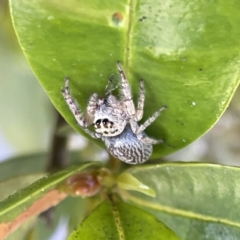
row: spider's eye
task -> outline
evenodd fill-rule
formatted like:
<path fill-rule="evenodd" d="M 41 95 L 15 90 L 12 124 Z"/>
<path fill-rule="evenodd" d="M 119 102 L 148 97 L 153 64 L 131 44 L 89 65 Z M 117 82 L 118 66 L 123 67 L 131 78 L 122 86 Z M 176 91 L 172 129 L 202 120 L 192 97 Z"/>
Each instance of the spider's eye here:
<path fill-rule="evenodd" d="M 95 124 L 98 125 L 100 125 L 101 121 L 100 119 L 98 120 L 97 120 Z"/>
<path fill-rule="evenodd" d="M 108 119 L 103 119 L 103 124 L 105 125 L 109 122 Z"/>

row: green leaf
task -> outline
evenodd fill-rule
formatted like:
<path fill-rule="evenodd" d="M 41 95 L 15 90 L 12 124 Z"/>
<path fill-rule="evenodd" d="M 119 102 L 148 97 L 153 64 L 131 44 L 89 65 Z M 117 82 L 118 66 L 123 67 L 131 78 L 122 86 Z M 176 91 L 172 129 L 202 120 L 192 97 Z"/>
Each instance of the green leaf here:
<path fill-rule="evenodd" d="M 201 240 L 205 239 L 218 240 L 224 240 L 228 239 L 235 240 L 240 239 L 240 169 L 235 167 L 229 167 L 220 165 L 197 163 L 186 164 L 176 163 L 168 163 L 159 165 L 139 167 L 134 167 L 125 172 L 131 174 L 144 184 L 155 190 L 156 194 L 155 198 L 149 197 L 144 194 L 136 192 L 122 192 L 122 196 L 128 202 L 140 206 L 154 215 L 180 236 L 183 240 Z"/>
<path fill-rule="evenodd" d="M 142 183 L 137 179 L 132 176 L 131 174 L 127 173 L 123 172 L 125 173 L 120 174 L 117 178 L 117 184 L 120 189 L 129 190 L 137 191 L 145 194 L 152 197 L 155 197 L 156 195 L 155 191 Z"/>
<path fill-rule="evenodd" d="M 8 222 L 12 220 L 21 213 L 29 207 L 36 201 L 42 197 L 48 192 L 53 189 L 55 186 L 71 176 L 89 167 L 98 167 L 102 164 L 98 162 L 90 162 L 72 166 L 64 170 L 45 177 L 37 181 L 25 188 L 20 190 L 6 199 L 0 203 L 0 223 L 4 222 Z"/>
<path fill-rule="evenodd" d="M 0 197 L 0 201 L 4 200 L 6 198 L 18 190 L 25 187 L 29 185 L 40 178 L 44 176 L 44 174 L 42 173 L 34 174 L 33 174 L 21 176 L 9 179 L 5 181 L 0 182 L 0 193 L 1 193 Z"/>
<path fill-rule="evenodd" d="M 239 82 L 239 64 L 240 56 L 238 50 L 240 43 L 240 6 L 236 0 L 228 0 L 211 1 L 205 0 L 191 3 L 187 0 L 166 2 L 161 0 L 115 1 L 104 0 L 100 1 L 76 0 L 55 2 L 55 0 L 11 0 L 10 4 L 12 17 L 15 29 L 22 48 L 36 75 L 55 106 L 67 120 L 75 130 L 82 132 L 75 124 L 75 120 L 67 106 L 61 94 L 65 76 L 70 76 L 70 87 L 73 95 L 84 109 L 91 94 L 96 92 L 103 96 L 107 80 L 112 73 L 116 73 L 116 61 L 120 60 L 133 87 L 134 98 L 137 98 L 140 78 L 144 78 L 146 89 L 145 120 L 158 109 L 164 105 L 169 107 L 146 131 L 148 135 L 158 139 L 165 139 L 165 143 L 155 148 L 153 157 L 166 155 L 187 145 L 207 131 L 219 118 L 227 106 Z"/>
<path fill-rule="evenodd" d="M 0 182 L 16 177 L 21 177 L 24 175 L 34 174 L 37 173 L 37 174 L 42 173 L 46 171 L 46 167 L 48 163 L 47 160 L 48 162 L 49 155 L 46 153 L 41 152 L 43 153 L 37 153 L 19 156 L 12 158 L 10 158 L 1 163 L 0 164 Z M 79 161 L 83 162 L 85 158 L 78 152 L 70 152 L 69 160 L 69 164 L 71 165 L 81 162 Z"/>
<path fill-rule="evenodd" d="M 164 225 L 148 213 L 140 209 L 122 202 L 114 203 L 104 202 L 97 207 L 90 215 L 71 235 L 68 239 L 71 240 L 92 240 L 90 239 L 96 240 L 100 239 L 129 240 L 147 239 L 162 240 L 179 240 L 179 238 Z"/>
<path fill-rule="evenodd" d="M 20 156 L 8 159 L 0 164 L 0 182 L 15 177 L 31 174 L 38 173 L 46 171 L 48 156 L 46 153 L 35 153 L 37 154 L 32 154 Z"/>

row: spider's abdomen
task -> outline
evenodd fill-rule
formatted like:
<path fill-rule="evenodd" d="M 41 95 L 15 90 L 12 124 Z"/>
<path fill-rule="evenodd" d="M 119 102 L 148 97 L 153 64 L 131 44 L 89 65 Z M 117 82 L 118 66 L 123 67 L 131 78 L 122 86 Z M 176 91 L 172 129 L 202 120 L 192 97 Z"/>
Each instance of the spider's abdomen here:
<path fill-rule="evenodd" d="M 104 141 L 107 148 L 111 155 L 112 155 L 116 158 L 129 164 L 139 164 L 143 163 L 148 160 L 152 153 L 152 146 L 153 145 L 144 143 L 138 139 L 134 133 L 132 132 L 131 127 L 127 126 L 123 132 L 120 135 L 112 137 L 104 137 L 103 140 Z"/>

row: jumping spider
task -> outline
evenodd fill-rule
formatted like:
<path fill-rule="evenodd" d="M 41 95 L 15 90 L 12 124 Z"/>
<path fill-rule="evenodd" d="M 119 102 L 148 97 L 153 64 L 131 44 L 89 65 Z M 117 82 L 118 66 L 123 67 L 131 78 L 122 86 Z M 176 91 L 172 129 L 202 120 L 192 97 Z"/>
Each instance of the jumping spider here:
<path fill-rule="evenodd" d="M 164 142 L 161 140 L 156 140 L 147 136 L 143 131 L 160 115 L 161 111 L 165 110 L 166 106 L 163 107 L 156 112 L 141 125 L 139 127 L 138 122 L 143 118 L 143 110 L 145 97 L 144 82 L 142 79 L 140 83 L 140 96 L 138 101 L 137 110 L 135 107 L 132 97 L 131 89 L 127 79 L 120 63 L 117 61 L 117 66 L 121 79 L 121 92 L 122 98 L 121 100 L 117 98 L 110 92 L 106 98 L 98 98 L 98 95 L 95 93 L 91 96 L 87 106 L 86 117 L 79 108 L 74 99 L 71 95 L 69 89 L 69 79 L 65 77 L 65 86 L 62 92 L 65 100 L 69 108 L 73 114 L 77 122 L 85 132 L 95 139 L 101 138 L 111 155 L 129 164 L 141 164 L 148 160 L 152 153 L 152 145 Z M 88 128 L 92 124 L 94 127 L 95 132 L 90 131 Z"/>

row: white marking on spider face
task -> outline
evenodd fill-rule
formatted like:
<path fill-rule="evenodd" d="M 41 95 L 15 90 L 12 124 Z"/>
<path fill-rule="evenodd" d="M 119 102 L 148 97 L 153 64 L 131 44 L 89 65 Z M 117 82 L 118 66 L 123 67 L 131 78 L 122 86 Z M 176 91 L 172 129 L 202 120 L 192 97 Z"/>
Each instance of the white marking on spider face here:
<path fill-rule="evenodd" d="M 94 125 L 94 128 L 97 133 L 101 133 L 102 135 L 107 137 L 119 135 L 119 129 L 115 127 L 114 123 L 111 121 L 110 121 L 106 118 L 102 119 L 99 119 L 95 121 L 93 125 Z"/>

